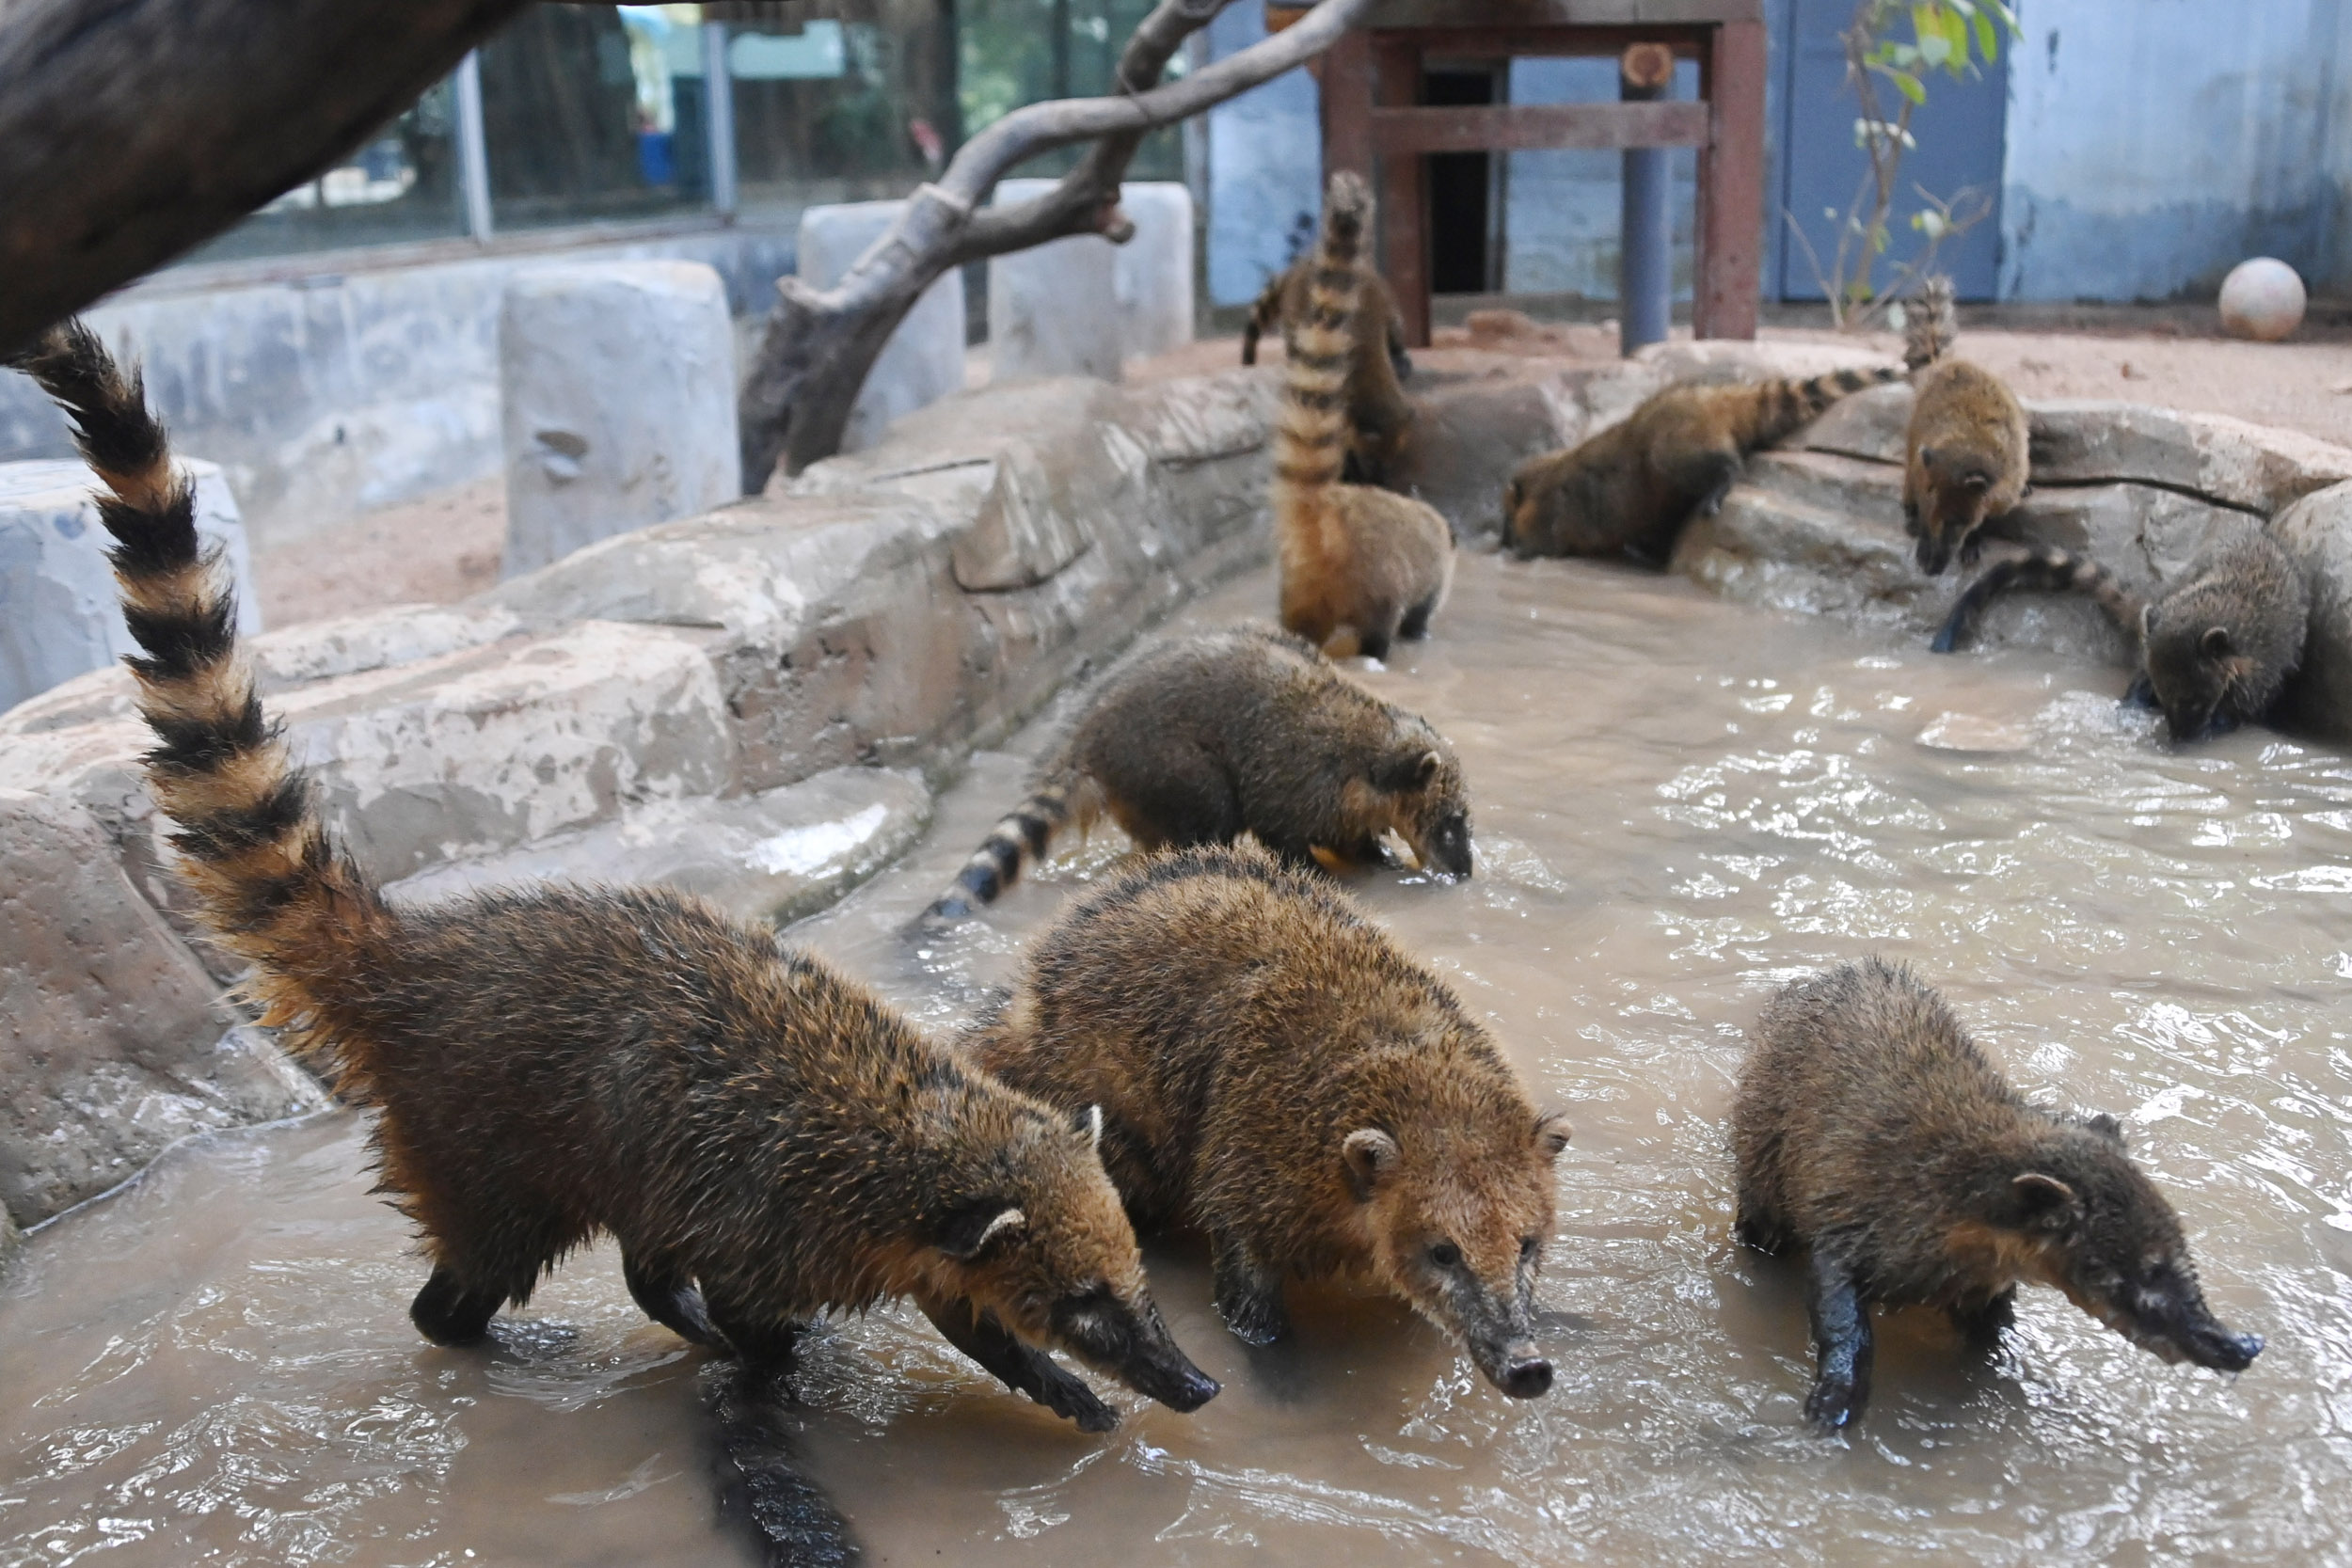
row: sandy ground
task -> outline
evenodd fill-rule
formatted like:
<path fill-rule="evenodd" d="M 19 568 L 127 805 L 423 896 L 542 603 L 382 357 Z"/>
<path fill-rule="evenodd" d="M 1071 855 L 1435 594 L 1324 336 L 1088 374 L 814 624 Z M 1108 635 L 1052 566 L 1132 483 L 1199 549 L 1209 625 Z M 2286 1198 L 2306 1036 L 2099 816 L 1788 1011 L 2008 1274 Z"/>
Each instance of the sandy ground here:
<path fill-rule="evenodd" d="M 2000 308 L 1963 315 L 1962 351 L 2004 377 L 2020 395 L 2030 398 L 2109 398 L 2233 416 L 2352 446 L 2352 318 L 2314 316 L 2295 341 L 2274 346 L 2224 340 L 2211 327 L 2209 308 Z M 256 548 L 255 564 L 266 626 L 281 626 L 403 601 L 453 602 L 497 581 L 504 522 L 502 482 L 494 478 L 358 518 L 284 546 Z M 1601 363 L 1616 357 L 1615 324 L 1537 323 L 1515 312 L 1479 311 L 1465 325 L 1439 328 L 1434 346 L 1504 352 L 1581 363 Z M 1238 338 L 1204 339 L 1130 371 L 1136 380 L 1201 373 L 1238 364 Z M 1822 325 L 1781 325 L 1763 328 L 1766 340 L 1837 341 L 1840 336 Z M 1897 338 L 1882 333 L 1865 340 L 1891 356 L 1900 353 Z M 969 381 L 985 383 L 985 356 L 977 355 Z"/>

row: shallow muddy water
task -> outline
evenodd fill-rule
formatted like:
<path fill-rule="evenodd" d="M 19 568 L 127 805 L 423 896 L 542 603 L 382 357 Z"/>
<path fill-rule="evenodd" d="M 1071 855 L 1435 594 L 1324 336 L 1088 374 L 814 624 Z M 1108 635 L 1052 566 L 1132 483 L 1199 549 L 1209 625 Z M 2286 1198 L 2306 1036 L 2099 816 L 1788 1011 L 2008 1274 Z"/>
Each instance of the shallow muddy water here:
<path fill-rule="evenodd" d="M 1952 658 L 1719 602 L 1676 580 L 1473 557 L 1431 640 L 1363 678 L 1439 723 L 1462 752 L 1476 796 L 1477 877 L 1447 887 L 1391 873 L 1358 884 L 1361 899 L 1487 1017 L 1537 1091 L 1574 1122 L 1540 1298 L 1559 1382 L 1543 1401 L 1504 1401 L 1431 1330 L 1382 1299 L 1295 1293 L 1293 1341 L 1247 1353 L 1216 1323 L 1202 1259 L 1180 1243 L 1152 1252 L 1155 1290 L 1182 1343 L 1227 1391 L 1191 1418 L 1114 1395 L 1130 1418 L 1105 1439 L 1082 1436 L 966 1366 L 910 1312 L 841 1321 L 815 1337 L 804 1378 L 807 1457 L 878 1562 L 1297 1564 L 1823 1561 L 2345 1560 L 2352 1516 L 2352 761 L 2260 730 L 2180 752 L 2114 703 L 2124 674 L 2020 655 Z M 368 1195 L 356 1122 L 343 1115 L 184 1147 L 136 1185 L 40 1231 L 0 1283 L 0 1563 L 743 1563 L 749 1554 L 712 1522 L 697 1354 L 635 1314 L 608 1248 L 570 1263 L 483 1354 L 422 1346 L 404 1315 L 421 1274 L 398 1220 Z M 2156 1362 L 2042 1290 L 2021 1295 L 2018 1327 L 1991 1359 L 1969 1359 L 1938 1317 L 1883 1319 L 1875 1404 L 1851 1440 L 1815 1439 L 1800 1424 L 1808 1361 L 1798 1275 L 1731 1242 L 1724 1117 L 1747 1025 L 1772 987 L 1826 962 L 1873 952 L 1911 960 L 1947 993 L 2019 1084 L 2048 1101 L 2114 1112 L 2189 1227 L 2215 1309 L 2270 1346 L 2238 1380 Z M 896 936 L 1018 791 L 1020 757 L 983 753 L 909 862 L 793 934 L 944 1029 L 1015 966 L 1022 942 L 1121 847 L 1114 832 L 1012 891 L 982 925 L 914 954 Z M 1262 611 L 1272 593 L 1255 577 L 1191 612 L 1195 623 Z"/>

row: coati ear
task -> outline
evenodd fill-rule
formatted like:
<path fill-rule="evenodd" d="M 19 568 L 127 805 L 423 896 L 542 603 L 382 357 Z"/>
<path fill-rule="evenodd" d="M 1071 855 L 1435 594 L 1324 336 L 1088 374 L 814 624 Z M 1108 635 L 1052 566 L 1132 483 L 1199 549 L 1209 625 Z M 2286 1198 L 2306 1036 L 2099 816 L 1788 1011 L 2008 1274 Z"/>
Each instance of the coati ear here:
<path fill-rule="evenodd" d="M 1433 749 L 1421 752 L 1405 753 L 1385 763 L 1374 783 L 1389 792 L 1403 793 L 1424 788 L 1435 776 L 1443 762 L 1440 753 Z"/>
<path fill-rule="evenodd" d="M 2105 1113 L 2096 1113 L 2083 1119 L 2082 1125 L 2087 1129 L 2119 1145 L 2124 1142 L 2123 1127 L 2114 1116 Z"/>
<path fill-rule="evenodd" d="M 2012 1179 L 2011 1191 L 2019 1205 L 2021 1220 L 2025 1225 L 2053 1227 L 2061 1224 L 2078 1211 L 2079 1203 L 2074 1188 L 2056 1178 L 2038 1172 L 2026 1172 Z"/>
<path fill-rule="evenodd" d="M 1343 1142 L 1342 1152 L 1354 1194 L 1359 1202 L 1370 1199 L 1383 1174 L 1392 1168 L 1401 1157 L 1401 1149 L 1391 1135 L 1378 1129 L 1365 1128 L 1350 1132 Z"/>
<path fill-rule="evenodd" d="M 971 1261 L 1000 1236 L 1025 1227 L 1025 1215 L 1023 1210 L 1006 1198 L 987 1198 L 966 1205 L 951 1213 L 940 1227 L 934 1243 L 942 1253 L 960 1261 Z"/>
<path fill-rule="evenodd" d="M 1104 1119 L 1102 1108 L 1099 1102 L 1089 1106 L 1073 1119 L 1074 1130 L 1087 1139 L 1090 1147 L 1099 1149 L 1103 1132 Z"/>
<path fill-rule="evenodd" d="M 1568 1145 L 1572 1131 L 1563 1112 L 1551 1111 L 1539 1115 L 1534 1127 L 1534 1139 L 1537 1149 L 1548 1161 L 1556 1160 Z"/>
<path fill-rule="evenodd" d="M 2228 657 L 2233 650 L 2232 641 L 2226 626 L 2216 626 L 2210 627 L 2202 634 L 2199 644 L 2201 655 L 2208 659 L 2217 660 Z"/>

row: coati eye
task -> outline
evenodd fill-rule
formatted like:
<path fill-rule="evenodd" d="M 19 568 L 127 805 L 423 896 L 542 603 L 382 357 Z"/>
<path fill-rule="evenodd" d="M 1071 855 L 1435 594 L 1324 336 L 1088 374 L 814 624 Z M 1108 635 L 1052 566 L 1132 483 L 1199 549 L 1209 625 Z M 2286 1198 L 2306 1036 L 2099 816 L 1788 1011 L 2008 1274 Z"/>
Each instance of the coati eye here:
<path fill-rule="evenodd" d="M 1524 1260 L 1532 1259 L 1536 1255 L 1539 1245 L 1539 1237 L 1528 1236 L 1521 1239 L 1519 1250 L 1520 1259 Z"/>
<path fill-rule="evenodd" d="M 1431 1247 L 1429 1257 L 1433 1264 L 1441 1269 L 1452 1269 L 1459 1265 L 1462 1259 L 1462 1255 L 1458 1247 L 1450 1242 L 1442 1242 Z"/>

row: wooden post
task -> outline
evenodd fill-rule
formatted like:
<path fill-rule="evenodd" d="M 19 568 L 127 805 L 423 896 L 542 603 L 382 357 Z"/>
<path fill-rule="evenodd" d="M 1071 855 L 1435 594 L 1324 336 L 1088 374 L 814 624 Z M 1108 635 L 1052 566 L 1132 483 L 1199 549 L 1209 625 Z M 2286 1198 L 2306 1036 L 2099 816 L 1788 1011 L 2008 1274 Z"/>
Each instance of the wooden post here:
<path fill-rule="evenodd" d="M 1712 135 L 1698 158 L 1699 239 L 1693 321 L 1694 337 L 1754 339 L 1759 301 L 1766 55 L 1765 29 L 1760 21 L 1727 22 L 1712 29 L 1701 60 L 1701 90 L 1712 113 Z"/>
<path fill-rule="evenodd" d="M 1320 96 L 1326 176 L 1342 169 L 1353 171 L 1370 181 L 1374 175 L 1374 153 L 1371 117 L 1375 88 L 1375 65 L 1369 35 L 1354 28 L 1336 40 L 1321 58 Z"/>
<path fill-rule="evenodd" d="M 1382 270 L 1398 303 L 1402 333 L 1408 347 L 1427 347 L 1431 338 L 1431 295 L 1428 260 L 1425 157 L 1414 154 L 1383 157 L 1378 161 Z M 1410 106 L 1420 102 L 1422 63 L 1419 47 L 1398 39 L 1378 39 L 1375 44 L 1375 97 L 1380 106 Z"/>

